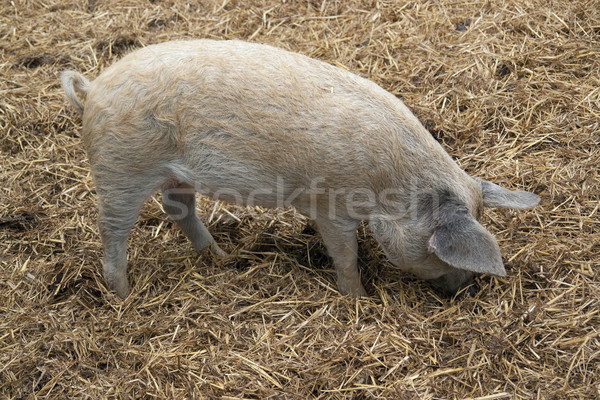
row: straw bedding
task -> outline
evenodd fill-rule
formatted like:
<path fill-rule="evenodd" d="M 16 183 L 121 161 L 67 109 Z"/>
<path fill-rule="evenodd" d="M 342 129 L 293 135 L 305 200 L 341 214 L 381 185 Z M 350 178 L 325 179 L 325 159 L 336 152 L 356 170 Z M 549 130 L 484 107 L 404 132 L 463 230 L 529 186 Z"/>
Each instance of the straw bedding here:
<path fill-rule="evenodd" d="M 511 0 L 495 1 L 292 1 L 250 0 L 87 1 L 1 1 L 0 7 L 0 398 L 45 398 L 398 399 L 591 399 L 600 397 L 600 226 L 599 222 L 600 96 L 600 4 L 596 1 Z M 533 190 L 544 198 L 536 209 L 524 211 L 486 209 L 483 224 L 497 236 L 509 274 L 506 278 L 480 277 L 480 292 L 473 297 L 444 299 L 425 283 L 393 269 L 364 226 L 359 229 L 361 272 L 370 297 L 356 301 L 339 295 L 330 259 L 309 221 L 292 210 L 265 210 L 199 200 L 198 208 L 219 245 L 236 256 L 221 261 L 209 253 L 196 254 L 178 229 L 165 218 L 156 198 L 146 204 L 128 243 L 132 294 L 124 302 L 106 290 L 101 274 L 101 246 L 97 229 L 94 187 L 78 136 L 81 120 L 64 101 L 57 74 L 64 69 L 75 69 L 93 77 L 133 48 L 172 39 L 200 37 L 249 40 L 272 44 L 341 66 L 373 80 L 403 100 L 462 167 L 472 174 L 514 189 Z"/>

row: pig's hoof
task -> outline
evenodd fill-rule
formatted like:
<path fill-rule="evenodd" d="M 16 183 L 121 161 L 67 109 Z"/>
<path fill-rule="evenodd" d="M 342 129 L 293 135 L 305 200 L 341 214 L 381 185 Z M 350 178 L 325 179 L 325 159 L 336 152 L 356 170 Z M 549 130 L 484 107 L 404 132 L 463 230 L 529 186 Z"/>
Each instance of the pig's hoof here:
<path fill-rule="evenodd" d="M 219 257 L 221 258 L 225 258 L 229 256 L 229 254 L 224 251 L 215 243 L 213 243 L 211 247 L 212 247 L 212 251 Z"/>
<path fill-rule="evenodd" d="M 129 286 L 127 281 L 125 281 L 121 280 L 116 282 L 112 285 L 110 285 L 110 289 L 116 292 L 118 296 L 122 299 L 126 299 L 130 292 Z"/>
<path fill-rule="evenodd" d="M 126 274 L 121 271 L 115 269 L 105 265 L 104 268 L 104 275 L 106 280 L 106 284 L 109 290 L 116 292 L 121 299 L 125 299 L 129 294 L 130 290 L 128 280 Z"/>
<path fill-rule="evenodd" d="M 368 297 L 368 295 L 365 288 L 361 284 L 359 288 L 358 293 L 356 297 L 360 298 L 361 297 Z"/>
<path fill-rule="evenodd" d="M 349 296 L 353 298 L 369 297 L 368 296 L 368 295 L 362 284 L 359 285 L 361 286 L 349 288 L 340 288 L 340 290 L 341 294 Z"/>

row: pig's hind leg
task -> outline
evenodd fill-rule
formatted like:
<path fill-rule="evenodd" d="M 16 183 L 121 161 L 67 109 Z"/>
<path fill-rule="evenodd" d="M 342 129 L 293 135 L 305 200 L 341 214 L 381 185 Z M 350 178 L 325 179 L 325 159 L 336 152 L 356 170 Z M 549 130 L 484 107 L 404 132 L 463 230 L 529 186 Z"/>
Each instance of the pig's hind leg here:
<path fill-rule="evenodd" d="M 104 172 L 95 174 L 98 188 L 99 210 L 98 222 L 104 250 L 104 258 L 103 267 L 104 275 L 110 289 L 116 291 L 119 296 L 124 299 L 129 293 L 129 287 L 127 275 L 127 262 L 126 249 L 128 236 L 137 218 L 141 207 L 145 201 L 152 193 L 152 189 L 141 185 L 137 185 L 135 180 L 125 175 Z"/>
<path fill-rule="evenodd" d="M 176 222 L 197 251 L 201 251 L 211 245 L 216 254 L 222 257 L 228 256 L 215 242 L 212 236 L 209 232 L 196 213 L 195 191 L 193 187 L 184 183 L 178 183 L 169 186 L 163 190 L 162 197 L 163 207 L 172 220 Z"/>

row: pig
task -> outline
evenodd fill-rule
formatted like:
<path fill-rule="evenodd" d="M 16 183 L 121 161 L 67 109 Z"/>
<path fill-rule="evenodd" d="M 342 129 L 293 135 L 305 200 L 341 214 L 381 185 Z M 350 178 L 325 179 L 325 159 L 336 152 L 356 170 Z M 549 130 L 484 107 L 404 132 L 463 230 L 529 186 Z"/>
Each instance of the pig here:
<path fill-rule="evenodd" d="M 392 265 L 430 282 L 444 291 L 454 293 L 472 284 L 474 274 L 506 275 L 497 240 L 478 222 L 484 207 L 533 208 L 539 201 L 538 195 L 525 191 L 512 191 L 465 173 L 399 99 L 371 81 L 341 68 L 302 55 L 267 45 L 234 40 L 222 41 L 203 39 L 165 42 L 136 50 L 106 69 L 92 82 L 76 71 L 63 71 L 60 79 L 67 99 L 82 116 L 82 139 L 97 190 L 99 228 L 104 250 L 103 271 L 109 288 L 125 299 L 129 293 L 126 252 L 127 238 L 142 205 L 155 191 L 162 190 L 163 207 L 199 252 L 208 247 L 221 256 L 225 256 L 194 210 L 197 192 L 213 199 L 250 206 L 277 207 L 292 206 L 313 220 L 335 267 L 339 293 L 356 297 L 367 296 L 357 266 L 357 225 L 365 220 Z"/>

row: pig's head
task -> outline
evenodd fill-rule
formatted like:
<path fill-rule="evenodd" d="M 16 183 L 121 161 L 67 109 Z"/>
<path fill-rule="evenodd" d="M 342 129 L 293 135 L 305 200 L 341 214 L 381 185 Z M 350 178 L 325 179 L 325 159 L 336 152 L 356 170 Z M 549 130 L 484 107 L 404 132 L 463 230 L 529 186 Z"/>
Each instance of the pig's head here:
<path fill-rule="evenodd" d="M 469 196 L 458 196 L 446 191 L 433 196 L 429 195 L 419 198 L 412 212 L 408 212 L 399 218 L 387 217 L 375 218 L 370 221 L 370 227 L 376 239 L 381 245 L 389 260 L 396 266 L 422 279 L 427 280 L 446 293 L 453 294 L 471 284 L 475 273 L 484 273 L 502 276 L 506 275 L 499 247 L 494 237 L 478 222 L 483 206 L 522 209 L 534 207 L 539 201 L 539 196 L 525 191 L 511 191 L 487 181 L 476 179 Z"/>

